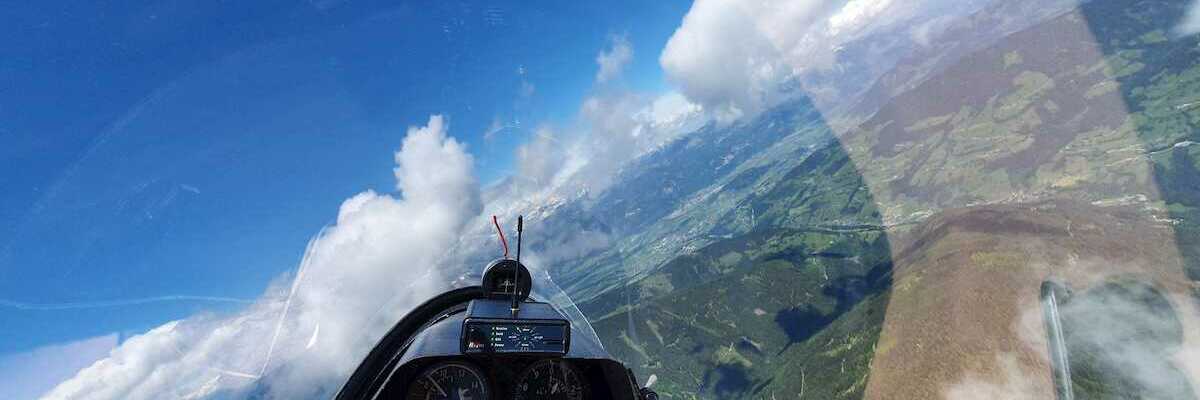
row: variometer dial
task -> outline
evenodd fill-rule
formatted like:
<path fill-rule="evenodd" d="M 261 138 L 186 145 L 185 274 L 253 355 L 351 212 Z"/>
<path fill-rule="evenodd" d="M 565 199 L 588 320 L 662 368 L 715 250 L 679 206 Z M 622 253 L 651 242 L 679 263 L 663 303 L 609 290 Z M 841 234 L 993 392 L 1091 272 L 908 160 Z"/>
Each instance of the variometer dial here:
<path fill-rule="evenodd" d="M 513 399 L 518 400 L 547 399 L 552 400 L 582 400 L 586 398 L 587 386 L 579 371 L 568 362 L 557 359 L 545 359 L 533 363 L 521 373 L 514 388 Z"/>
<path fill-rule="evenodd" d="M 447 362 L 435 365 L 428 369 L 409 385 L 406 399 L 411 400 L 490 400 L 487 382 L 483 373 L 473 366 L 459 362 Z"/>

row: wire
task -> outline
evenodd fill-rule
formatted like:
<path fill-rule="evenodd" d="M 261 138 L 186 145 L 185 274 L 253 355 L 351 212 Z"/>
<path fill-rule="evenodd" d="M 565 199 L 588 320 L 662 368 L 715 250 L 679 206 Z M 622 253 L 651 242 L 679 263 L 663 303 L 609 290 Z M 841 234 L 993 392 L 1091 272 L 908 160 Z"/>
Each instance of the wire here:
<path fill-rule="evenodd" d="M 503 232 L 498 223 L 497 217 L 494 214 L 492 217 L 493 223 L 496 229 L 499 236 L 499 239 L 504 249 L 504 253 L 503 258 L 507 259 L 509 255 L 509 250 L 507 242 L 504 236 Z"/>

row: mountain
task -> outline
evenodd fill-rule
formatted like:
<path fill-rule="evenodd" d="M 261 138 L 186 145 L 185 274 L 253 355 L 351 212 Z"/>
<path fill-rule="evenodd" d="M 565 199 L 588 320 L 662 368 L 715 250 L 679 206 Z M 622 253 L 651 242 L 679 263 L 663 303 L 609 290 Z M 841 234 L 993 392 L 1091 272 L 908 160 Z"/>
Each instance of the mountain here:
<path fill-rule="evenodd" d="M 758 182 L 775 182 L 801 161 L 789 155 L 809 153 L 831 141 L 828 129 L 819 123 L 820 115 L 807 98 L 797 98 L 757 119 L 726 126 L 711 124 L 641 157 L 622 170 L 611 186 L 596 194 L 582 193 L 572 197 L 541 204 L 526 217 L 538 227 L 538 234 L 530 236 L 529 247 L 543 254 L 553 254 L 552 276 L 580 303 L 629 281 L 631 277 L 651 272 L 681 253 L 679 249 L 698 248 L 717 240 L 728 229 L 747 230 L 746 220 L 734 228 L 724 226 L 726 214 L 744 205 L 743 200 L 754 192 L 767 189 Z M 586 246 L 580 242 L 604 244 Z"/>
<path fill-rule="evenodd" d="M 659 374 L 663 392 L 685 397 L 765 397 L 770 393 L 808 393 L 819 398 L 832 398 L 845 393 L 861 395 L 886 306 L 891 279 L 890 247 L 877 205 L 849 157 L 820 119 L 807 119 L 801 131 L 809 145 L 795 147 L 791 154 L 766 151 L 775 161 L 762 161 L 737 170 L 669 216 L 667 226 L 693 226 L 703 241 L 659 266 L 622 277 L 619 288 L 606 290 L 580 304 L 610 351 L 645 374 Z M 792 115 L 790 103 L 756 118 L 743 127 L 776 127 L 784 124 L 778 117 Z M 804 380 L 785 379 L 803 374 Z"/>
<path fill-rule="evenodd" d="M 1200 128 L 1200 40 L 1173 35 L 1186 4 L 1162 0 L 1085 2 L 991 2 L 920 46 L 893 39 L 877 65 L 861 65 L 812 77 L 798 87 L 834 84 L 848 98 L 832 108 L 827 98 L 796 97 L 754 117 L 726 125 L 710 124 L 636 159 L 602 191 L 548 194 L 524 212 L 531 227 L 526 244 L 588 317 L 609 351 L 643 376 L 658 375 L 660 393 L 673 398 L 761 398 L 794 395 L 823 398 L 1047 397 L 1052 389 L 1037 303 L 1042 280 L 1059 279 L 1076 292 L 1062 310 L 1079 398 L 1119 398 L 1140 393 L 1181 399 L 1194 392 L 1171 352 L 1196 343 L 1186 332 L 1200 332 L 1195 303 L 1175 301 L 1181 296 L 1200 299 Z M 1115 325 L 1148 315 L 1147 328 L 1103 337 L 1095 324 Z M 844 55 L 865 62 L 876 35 L 846 45 Z M 1125 353 L 1154 355 L 1130 360 Z M 1150 378 L 1131 371 L 1156 371 Z"/>
<path fill-rule="evenodd" d="M 1048 277 L 1062 277 L 1079 289 L 1080 298 L 1128 302 L 1183 327 L 1196 321 L 1185 302 L 1165 312 L 1155 298 L 1200 293 L 1196 210 L 1200 202 L 1200 128 L 1200 44 L 1195 37 L 1171 37 L 1185 4 L 1168 1 L 1092 1 L 1020 29 L 994 28 L 1005 35 L 985 45 L 934 46 L 924 54 L 898 62 L 848 114 L 822 115 L 811 102 L 799 99 L 732 126 L 709 125 L 629 167 L 613 187 L 571 216 L 603 222 L 612 245 L 566 263 L 555 272 L 615 356 L 633 365 L 639 376 L 658 374 L 662 392 L 681 398 L 755 398 L 801 394 L 817 398 L 929 398 L 982 390 L 977 380 L 1002 389 L 1009 365 L 1024 373 L 1025 390 L 1048 394 L 1050 367 L 1021 321 L 1037 313 L 1038 284 Z M 1087 312 L 1071 314 L 1067 323 L 1080 396 L 1111 399 L 1148 390 L 1147 383 L 1089 335 Z M 1176 366 L 1159 358 L 1136 365 L 1163 372 L 1162 393 L 1190 393 Z M 959 39 L 994 21 L 1007 21 L 1001 12 L 1027 3 L 986 8 L 949 34 Z M 1169 354 L 1182 340 L 1145 340 L 1132 347 L 1146 354 Z M 847 128 L 828 126 L 829 118 L 859 122 Z M 1132 337 L 1173 337 L 1149 332 Z"/>

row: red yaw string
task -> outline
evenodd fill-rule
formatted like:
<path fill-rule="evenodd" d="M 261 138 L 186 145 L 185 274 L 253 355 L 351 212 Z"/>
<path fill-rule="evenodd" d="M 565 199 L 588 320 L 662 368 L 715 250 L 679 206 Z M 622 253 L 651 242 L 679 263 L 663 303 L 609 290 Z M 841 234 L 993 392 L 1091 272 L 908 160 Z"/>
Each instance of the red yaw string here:
<path fill-rule="evenodd" d="M 509 254 L 508 244 L 504 236 L 503 232 L 498 223 L 497 217 L 494 214 L 492 217 L 493 223 L 499 236 L 499 238 L 504 250 L 504 258 L 507 259 Z"/>

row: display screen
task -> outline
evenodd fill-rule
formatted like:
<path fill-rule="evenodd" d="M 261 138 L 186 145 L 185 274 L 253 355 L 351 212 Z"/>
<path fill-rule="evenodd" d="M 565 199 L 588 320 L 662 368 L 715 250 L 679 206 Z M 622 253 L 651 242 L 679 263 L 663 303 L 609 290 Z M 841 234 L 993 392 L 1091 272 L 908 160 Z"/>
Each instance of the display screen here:
<path fill-rule="evenodd" d="M 566 325 L 560 324 L 536 324 L 512 322 L 472 322 L 467 324 L 467 331 L 465 336 L 464 351 L 470 353 L 484 353 L 488 352 L 507 353 L 559 353 L 563 354 L 567 353 L 568 334 Z"/>

